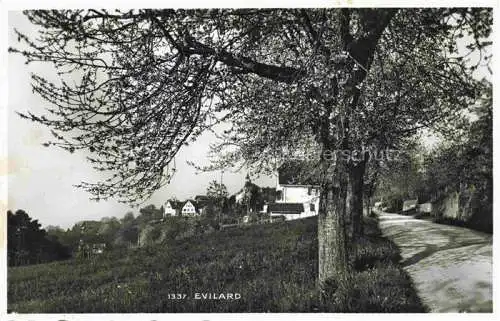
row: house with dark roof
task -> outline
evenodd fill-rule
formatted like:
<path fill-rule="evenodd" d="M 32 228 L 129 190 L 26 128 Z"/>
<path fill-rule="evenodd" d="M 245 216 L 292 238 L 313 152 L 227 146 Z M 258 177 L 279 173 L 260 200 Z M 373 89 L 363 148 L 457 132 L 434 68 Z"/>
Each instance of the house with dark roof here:
<path fill-rule="evenodd" d="M 209 202 L 210 200 L 210 198 L 206 195 L 196 195 L 194 199 L 197 202 Z"/>
<path fill-rule="evenodd" d="M 200 207 L 195 200 L 186 200 L 183 204 L 181 208 L 181 215 L 184 216 L 198 216 L 201 214 Z"/>
<path fill-rule="evenodd" d="M 193 199 L 189 199 L 185 201 L 169 200 L 164 203 L 164 210 L 165 208 L 164 216 L 197 216 L 203 214 L 203 212 L 212 202 L 210 198 L 204 195 L 198 195 Z"/>
<path fill-rule="evenodd" d="M 164 213 L 165 216 L 179 216 L 183 204 L 182 203 L 182 202 L 175 200 L 168 200 L 164 205 L 165 212 Z"/>
<path fill-rule="evenodd" d="M 319 208 L 320 184 L 320 178 L 316 168 L 312 168 L 308 169 L 305 165 L 299 162 L 288 162 L 279 167 L 277 175 L 276 188 L 276 201 L 267 205 L 264 209 L 272 218 L 282 216 L 289 220 L 298 219 L 317 215 Z"/>
<path fill-rule="evenodd" d="M 201 215 L 203 212 L 208 206 L 213 205 L 213 199 L 205 195 L 196 195 L 194 199 L 194 200 L 196 204 L 195 205 L 198 209 Z"/>

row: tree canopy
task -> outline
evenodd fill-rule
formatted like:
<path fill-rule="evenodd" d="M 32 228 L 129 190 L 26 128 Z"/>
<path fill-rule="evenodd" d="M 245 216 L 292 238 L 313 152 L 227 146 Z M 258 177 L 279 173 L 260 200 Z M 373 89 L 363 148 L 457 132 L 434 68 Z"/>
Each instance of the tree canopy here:
<path fill-rule="evenodd" d="M 238 146 L 225 159 L 233 163 L 242 159 L 248 164 L 257 164 L 285 146 L 294 148 L 307 134 L 338 142 L 338 132 L 346 115 L 362 123 L 350 133 L 356 139 L 386 139 L 388 134 L 397 135 L 408 130 L 407 123 L 413 122 L 420 126 L 437 117 L 430 107 L 437 103 L 451 105 L 472 94 L 473 88 L 462 87 L 462 94 L 449 93 L 467 72 L 462 56 L 449 60 L 458 52 L 455 39 L 470 34 L 475 40 L 468 45 L 470 49 L 486 47 L 491 23 L 491 10 L 482 8 L 385 9 L 354 8 L 324 9 L 237 9 L 183 10 L 38 10 L 24 12 L 29 20 L 40 28 L 37 38 L 18 33 L 19 40 L 27 46 L 10 50 L 22 53 L 29 62 L 52 62 L 60 78 L 52 81 L 39 74 L 33 74 L 33 90 L 52 103 L 48 116 L 21 112 L 22 116 L 50 126 L 55 139 L 46 145 L 57 145 L 70 151 L 87 150 L 91 155 L 88 159 L 96 169 L 110 174 L 105 181 L 94 183 L 83 182 L 80 186 L 93 194 L 96 199 L 112 197 L 131 202 L 142 200 L 168 181 L 175 171 L 174 158 L 180 147 L 195 139 L 203 131 L 223 121 L 232 121 L 231 129 L 227 131 L 225 143 Z M 356 111 L 347 115 L 341 105 L 343 91 L 356 96 Z M 371 132 L 386 121 L 402 127 L 383 132 Z M 415 122 L 408 115 L 422 115 Z M 277 118 L 281 126 L 275 126 Z"/>
<path fill-rule="evenodd" d="M 216 202 L 220 202 L 226 198 L 227 198 L 228 194 L 227 188 L 223 183 L 219 183 L 215 180 L 212 180 L 209 184 L 209 185 L 206 192 L 207 197 Z"/>
<path fill-rule="evenodd" d="M 52 237 L 43 229 L 37 220 L 33 220 L 24 210 L 18 210 L 14 213 L 8 210 L 7 215 L 7 240 L 8 266 L 31 264 L 46 262 L 57 260 L 66 259 L 70 257 L 70 252 L 68 248 L 62 245 L 56 237 Z"/>

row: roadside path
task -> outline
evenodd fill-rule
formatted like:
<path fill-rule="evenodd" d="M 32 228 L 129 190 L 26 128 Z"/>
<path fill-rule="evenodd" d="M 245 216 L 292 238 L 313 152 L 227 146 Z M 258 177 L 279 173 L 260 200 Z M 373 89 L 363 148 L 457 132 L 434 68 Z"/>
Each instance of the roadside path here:
<path fill-rule="evenodd" d="M 384 235 L 392 239 L 401 250 L 402 264 L 407 272 L 411 275 L 419 294 L 424 303 L 430 308 L 431 312 L 492 312 L 492 235 L 487 234 L 460 227 L 444 225 L 401 215 L 387 213 L 375 210 L 379 217 L 381 229 Z"/>

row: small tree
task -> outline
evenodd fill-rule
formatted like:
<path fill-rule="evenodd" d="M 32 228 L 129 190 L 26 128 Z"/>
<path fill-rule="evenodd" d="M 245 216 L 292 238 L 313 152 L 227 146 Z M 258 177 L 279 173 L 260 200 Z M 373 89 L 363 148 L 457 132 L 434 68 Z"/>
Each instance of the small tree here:
<path fill-rule="evenodd" d="M 133 212 L 127 212 L 123 218 L 121 219 L 121 223 L 125 226 L 129 226 L 133 224 L 135 220 L 135 218 Z"/>
<path fill-rule="evenodd" d="M 214 180 L 210 182 L 206 193 L 210 200 L 211 206 L 213 206 L 212 210 L 216 211 L 217 222 L 218 220 L 220 223 L 222 213 L 223 213 L 227 198 L 228 194 L 227 189 L 225 185 Z"/>
<path fill-rule="evenodd" d="M 69 258 L 70 254 L 69 249 L 61 244 L 56 237 L 48 236 L 45 230 L 40 228 L 41 226 L 37 220 L 33 220 L 24 210 L 18 210 L 14 213 L 8 210 L 7 215 L 7 248 L 8 266 L 14 266 L 19 265 L 34 264 Z"/>
<path fill-rule="evenodd" d="M 143 223 L 147 223 L 154 220 L 159 220 L 164 217 L 163 216 L 164 213 L 162 209 L 157 209 L 155 205 L 152 204 L 140 209 L 140 214 L 136 219 L 139 223 L 139 224 Z"/>
<path fill-rule="evenodd" d="M 224 199 L 227 198 L 228 194 L 227 187 L 223 184 L 216 182 L 218 181 L 212 180 L 209 184 L 209 185 L 207 189 L 207 196 L 212 199 L 218 202 L 219 202 Z"/>

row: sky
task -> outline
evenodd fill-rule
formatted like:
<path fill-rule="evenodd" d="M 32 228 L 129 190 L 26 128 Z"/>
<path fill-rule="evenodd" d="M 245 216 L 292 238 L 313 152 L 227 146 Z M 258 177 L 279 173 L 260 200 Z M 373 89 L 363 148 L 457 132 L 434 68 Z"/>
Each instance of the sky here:
<path fill-rule="evenodd" d="M 41 144 L 48 141 L 52 138 L 48 128 L 19 117 L 16 113 L 30 111 L 36 114 L 43 113 L 47 103 L 40 97 L 32 93 L 30 82 L 30 72 L 50 73 L 50 66 L 26 65 L 22 56 L 9 53 L 8 60 L 8 181 L 8 208 L 12 210 L 23 209 L 32 217 L 39 220 L 42 226 L 57 225 L 67 229 L 80 220 L 98 220 L 104 217 L 122 217 L 131 209 L 136 215 L 139 210 L 113 200 L 96 202 L 89 200 L 90 194 L 72 186 L 82 181 L 97 182 L 102 178 L 100 173 L 93 170 L 85 158 L 86 154 L 77 152 L 72 154 L 56 147 L 45 147 Z M 176 158 L 177 171 L 170 184 L 157 191 L 150 199 L 142 205 L 154 204 L 159 207 L 168 199 L 174 196 L 181 200 L 204 194 L 211 180 L 220 181 L 221 172 L 213 172 L 197 174 L 195 170 L 185 162 L 192 161 L 199 165 L 208 165 L 207 153 L 209 144 L 214 142 L 214 136 L 208 133 L 203 135 L 194 143 L 181 150 Z M 8 46 L 14 46 L 18 44 L 13 27 L 29 34 L 37 31 L 20 12 L 9 12 L 9 25 Z M 247 171 L 243 170 L 239 172 L 224 171 L 223 181 L 231 195 L 242 189 Z M 251 179 L 260 186 L 274 186 L 276 178 L 263 176 Z"/>

